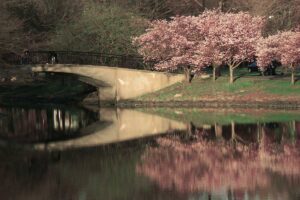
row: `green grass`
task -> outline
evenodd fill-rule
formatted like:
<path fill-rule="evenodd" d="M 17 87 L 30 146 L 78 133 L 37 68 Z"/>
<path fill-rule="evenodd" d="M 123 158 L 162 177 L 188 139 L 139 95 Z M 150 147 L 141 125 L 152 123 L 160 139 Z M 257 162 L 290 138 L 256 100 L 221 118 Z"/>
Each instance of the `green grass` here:
<path fill-rule="evenodd" d="M 289 95 L 294 95 L 299 96 L 300 94 L 300 82 L 296 82 L 296 84 L 295 85 L 291 85 L 290 81 L 286 79 L 282 79 L 284 80 L 273 80 L 265 81 L 264 84 L 263 91 L 267 93 L 280 95 L 284 96 Z"/>
<path fill-rule="evenodd" d="M 251 95 L 258 95 L 264 96 L 264 94 L 269 95 L 275 96 L 279 98 L 292 97 L 296 97 L 300 99 L 300 80 L 294 85 L 290 85 L 290 79 L 289 75 L 265 76 L 261 76 L 257 73 L 249 73 L 245 71 L 247 69 L 240 69 L 235 71 L 235 76 L 236 80 L 233 84 L 229 84 L 228 75 L 224 73 L 214 82 L 211 78 L 203 79 L 197 77 L 190 83 L 178 83 L 164 89 L 151 94 L 148 94 L 138 98 L 137 100 L 152 101 L 171 101 L 175 100 L 182 101 L 188 100 L 191 101 L 202 100 L 208 97 L 220 100 L 224 97 L 242 97 L 246 95 L 251 97 Z"/>

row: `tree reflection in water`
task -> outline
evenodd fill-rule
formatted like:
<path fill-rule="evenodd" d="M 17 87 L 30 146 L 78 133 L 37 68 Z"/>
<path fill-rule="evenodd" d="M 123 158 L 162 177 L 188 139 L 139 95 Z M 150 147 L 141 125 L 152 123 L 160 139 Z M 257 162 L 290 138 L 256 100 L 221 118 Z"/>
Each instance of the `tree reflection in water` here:
<path fill-rule="evenodd" d="M 92 113 L 85 110 L 77 109 L 53 108 L 49 107 L 43 108 L 11 108 L 7 107 L 5 108 L 0 108 L 0 113 L 4 113 L 6 115 L 0 118 L 0 137 L 3 139 L 8 139 L 12 140 L 16 142 L 34 142 L 49 141 L 67 139 L 67 138 L 74 137 L 80 133 L 79 130 L 97 120 L 97 114 Z"/>
<path fill-rule="evenodd" d="M 297 139 L 297 128 L 299 124 L 294 122 L 288 123 L 276 123 L 251 125 L 247 127 L 246 125 L 236 125 L 233 121 L 230 126 L 206 125 L 199 127 L 189 128 L 190 132 L 183 137 L 179 135 L 175 135 L 158 138 L 156 147 L 149 147 L 143 155 L 140 162 L 137 166 L 137 172 L 146 176 L 151 180 L 158 184 L 160 188 L 168 190 L 175 190 L 180 193 L 187 193 L 205 191 L 210 193 L 220 191 L 225 189 L 229 191 L 228 196 L 240 193 L 244 194 L 265 189 L 267 190 L 274 185 L 274 175 L 283 177 L 287 181 L 296 181 L 300 184 L 300 147 L 299 136 Z"/>

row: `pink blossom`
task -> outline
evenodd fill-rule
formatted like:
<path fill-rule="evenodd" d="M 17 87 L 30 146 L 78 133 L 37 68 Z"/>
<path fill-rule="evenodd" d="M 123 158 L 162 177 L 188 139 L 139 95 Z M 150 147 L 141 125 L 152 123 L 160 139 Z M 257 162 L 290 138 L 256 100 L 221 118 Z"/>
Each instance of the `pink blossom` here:
<path fill-rule="evenodd" d="M 282 62 L 283 66 L 289 68 L 291 71 L 291 81 L 293 85 L 295 83 L 294 74 L 295 69 L 300 66 L 300 31 L 288 31 L 284 32 L 281 32 L 275 35 L 269 36 L 270 37 L 260 39 L 256 47 L 258 59 L 258 64 L 262 70 L 270 64 L 272 60 L 276 60 Z"/>
<path fill-rule="evenodd" d="M 198 16 L 180 16 L 172 18 L 169 22 L 164 20 L 154 21 L 146 33 L 134 39 L 134 43 L 138 45 L 139 53 L 143 56 L 145 60 L 153 60 L 157 62 L 156 69 L 161 70 L 172 70 L 189 65 L 193 66 L 194 70 L 199 70 L 208 65 L 219 65 L 223 63 L 227 64 L 234 69 L 238 66 L 240 62 L 254 58 L 256 43 L 261 36 L 261 30 L 264 24 L 264 20 L 260 17 L 254 17 L 247 13 L 242 12 L 238 13 L 223 13 L 217 10 L 211 11 L 206 11 Z"/>
<path fill-rule="evenodd" d="M 288 32 L 282 32 L 280 35 L 281 42 L 280 40 L 281 46 L 280 45 L 281 60 L 282 64 L 293 68 L 298 67 L 296 66 L 300 65 L 300 31 L 296 32 L 290 31 L 286 31 Z"/>
<path fill-rule="evenodd" d="M 272 60 L 276 60 L 280 61 L 281 60 L 280 47 L 281 46 L 280 41 L 280 34 L 278 34 L 276 35 L 270 36 L 266 38 L 261 38 L 258 42 L 256 47 L 257 55 L 256 53 L 257 57 L 258 67 L 259 65 L 261 69 L 263 69 L 269 65 L 270 63 L 271 65 Z"/>

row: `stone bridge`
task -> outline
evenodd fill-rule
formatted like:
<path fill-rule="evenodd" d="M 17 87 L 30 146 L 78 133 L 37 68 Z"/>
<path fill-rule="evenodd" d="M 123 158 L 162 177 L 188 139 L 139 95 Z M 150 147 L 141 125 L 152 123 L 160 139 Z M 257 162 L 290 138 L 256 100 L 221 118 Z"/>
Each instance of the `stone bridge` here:
<path fill-rule="evenodd" d="M 33 72 L 43 72 L 66 73 L 74 74 L 80 76 L 80 80 L 96 87 L 98 91 L 98 97 L 100 101 L 116 101 L 130 99 L 149 93 L 162 89 L 176 83 L 184 80 L 184 75 L 180 75 L 160 72 L 122 68 L 116 67 L 102 66 L 88 65 L 66 64 L 38 64 L 30 66 Z"/>

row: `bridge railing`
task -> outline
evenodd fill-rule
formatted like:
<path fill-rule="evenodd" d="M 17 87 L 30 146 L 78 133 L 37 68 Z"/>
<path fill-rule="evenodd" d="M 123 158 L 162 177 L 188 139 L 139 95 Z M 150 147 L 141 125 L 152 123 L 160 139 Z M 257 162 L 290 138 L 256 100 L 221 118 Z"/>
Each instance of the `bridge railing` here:
<path fill-rule="evenodd" d="M 129 55 L 120 55 L 97 53 L 85 52 L 63 51 L 27 51 L 23 56 L 16 55 L 9 57 L 9 63 L 14 64 L 19 64 L 23 65 L 28 64 L 47 64 L 45 63 L 52 64 L 71 64 L 94 65 L 102 65 L 114 67 L 121 67 L 135 69 L 140 69 L 153 70 L 154 62 L 144 62 L 142 57 L 140 57 Z"/>

